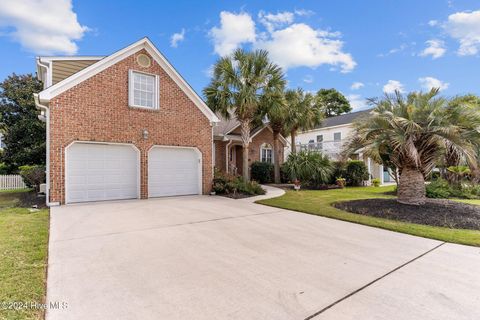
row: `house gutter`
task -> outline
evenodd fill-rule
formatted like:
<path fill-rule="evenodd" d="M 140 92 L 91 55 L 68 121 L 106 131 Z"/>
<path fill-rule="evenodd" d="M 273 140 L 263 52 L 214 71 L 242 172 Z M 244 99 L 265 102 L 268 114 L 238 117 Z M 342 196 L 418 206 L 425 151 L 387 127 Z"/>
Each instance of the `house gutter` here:
<path fill-rule="evenodd" d="M 45 69 L 45 78 L 43 77 L 43 73 L 37 74 L 37 77 L 41 79 L 44 85 L 44 89 L 52 85 L 51 82 L 51 62 L 46 61 L 42 61 L 42 60 L 39 56 L 37 59 L 37 66 L 40 67 L 36 69 L 39 71 L 39 68 L 41 68 Z"/>
<path fill-rule="evenodd" d="M 46 206 L 52 206 L 59 205 L 59 202 L 51 203 L 49 198 L 50 192 L 50 113 L 49 108 L 45 105 L 41 104 L 38 93 L 33 93 L 36 107 L 42 112 L 38 117 L 40 121 L 46 122 Z"/>

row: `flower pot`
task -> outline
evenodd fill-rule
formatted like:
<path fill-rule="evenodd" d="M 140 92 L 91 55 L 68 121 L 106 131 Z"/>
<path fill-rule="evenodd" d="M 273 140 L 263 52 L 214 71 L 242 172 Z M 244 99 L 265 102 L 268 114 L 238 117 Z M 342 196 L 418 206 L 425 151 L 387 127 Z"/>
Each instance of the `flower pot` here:
<path fill-rule="evenodd" d="M 294 183 L 294 189 L 298 191 L 299 189 L 300 191 L 301 185 L 299 180 L 295 180 Z"/>

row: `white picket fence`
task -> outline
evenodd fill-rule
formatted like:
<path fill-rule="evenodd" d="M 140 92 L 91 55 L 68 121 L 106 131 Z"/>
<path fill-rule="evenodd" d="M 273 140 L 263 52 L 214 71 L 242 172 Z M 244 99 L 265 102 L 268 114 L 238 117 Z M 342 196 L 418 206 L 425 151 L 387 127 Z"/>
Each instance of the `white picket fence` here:
<path fill-rule="evenodd" d="M 19 175 L 0 175 L 0 190 L 7 190 L 22 189 L 27 187 L 24 182 L 21 176 Z"/>

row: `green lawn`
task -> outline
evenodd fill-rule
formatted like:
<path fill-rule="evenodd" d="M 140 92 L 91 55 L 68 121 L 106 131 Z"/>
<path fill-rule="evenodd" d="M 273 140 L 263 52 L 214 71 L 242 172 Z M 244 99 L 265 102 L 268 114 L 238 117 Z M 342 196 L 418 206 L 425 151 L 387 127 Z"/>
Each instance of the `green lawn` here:
<path fill-rule="evenodd" d="M 27 190 L 13 192 L 0 192 L 0 319 L 43 319 L 43 311 L 38 309 L 6 310 L 4 305 L 13 302 L 29 302 L 44 303 L 47 259 L 48 227 L 48 209 L 43 209 L 31 213 L 28 208 L 19 207 L 18 199 L 22 192 L 27 192 Z"/>
<path fill-rule="evenodd" d="M 456 201 L 468 204 L 479 205 L 480 205 L 480 200 L 478 199 L 453 199 Z"/>
<path fill-rule="evenodd" d="M 393 190 L 394 186 L 376 188 L 374 187 L 365 187 L 340 189 L 320 191 L 315 190 L 287 191 L 285 195 L 277 198 L 256 201 L 261 204 L 292 210 L 362 224 L 414 235 L 449 242 L 476 246 L 480 246 L 480 231 L 453 229 L 438 227 L 434 227 L 366 216 L 347 212 L 333 207 L 332 204 L 335 202 L 359 199 L 378 198 L 390 198 L 394 196 L 384 194 Z"/>

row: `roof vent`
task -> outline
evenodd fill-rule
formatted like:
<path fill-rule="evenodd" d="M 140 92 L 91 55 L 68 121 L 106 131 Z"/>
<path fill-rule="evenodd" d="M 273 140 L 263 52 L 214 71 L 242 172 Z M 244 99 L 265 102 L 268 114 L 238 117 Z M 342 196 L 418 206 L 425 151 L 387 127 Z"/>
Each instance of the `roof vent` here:
<path fill-rule="evenodd" d="M 137 57 L 137 63 L 142 67 L 146 68 L 150 67 L 151 63 L 151 60 L 147 55 L 143 54 L 139 54 Z"/>

